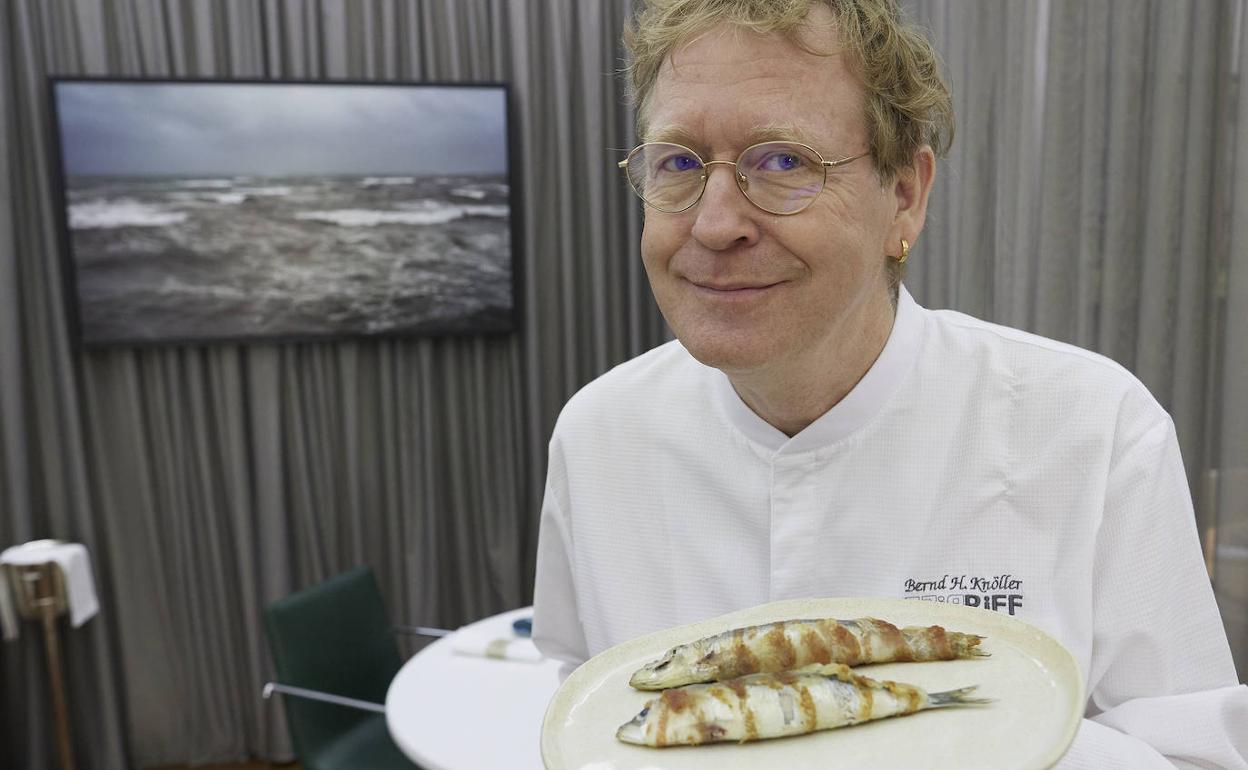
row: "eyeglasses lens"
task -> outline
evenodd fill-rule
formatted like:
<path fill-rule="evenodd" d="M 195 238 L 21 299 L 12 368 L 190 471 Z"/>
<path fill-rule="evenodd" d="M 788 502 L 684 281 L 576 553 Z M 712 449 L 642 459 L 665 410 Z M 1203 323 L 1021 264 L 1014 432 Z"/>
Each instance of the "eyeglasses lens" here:
<path fill-rule="evenodd" d="M 738 184 L 747 197 L 762 209 L 777 214 L 790 214 L 804 209 L 823 188 L 825 176 L 821 159 L 807 147 L 784 142 L 768 142 L 748 148 L 737 161 Z M 636 148 L 630 156 L 626 168 L 630 183 L 641 198 L 654 208 L 666 212 L 680 212 L 692 206 L 702 194 L 706 171 L 701 159 L 689 148 L 669 143 L 648 143 Z"/>
<path fill-rule="evenodd" d="M 780 142 L 768 142 L 748 148 L 738 160 L 737 169 L 745 179 L 743 190 L 752 202 L 768 212 L 779 214 L 795 213 L 805 208 L 823 189 L 825 177 L 821 159 L 810 150 L 800 145 Z"/>
<path fill-rule="evenodd" d="M 666 212 L 677 212 L 689 207 L 700 197 L 703 183 L 704 166 L 698 156 L 686 147 L 665 143 L 646 143 L 634 150 L 626 167 L 630 183 L 641 198 L 656 209 Z"/>

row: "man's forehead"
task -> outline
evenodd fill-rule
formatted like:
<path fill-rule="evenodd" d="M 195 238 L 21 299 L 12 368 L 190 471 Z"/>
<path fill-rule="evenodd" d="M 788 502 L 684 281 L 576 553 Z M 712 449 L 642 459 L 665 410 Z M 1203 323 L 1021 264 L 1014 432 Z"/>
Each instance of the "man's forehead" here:
<path fill-rule="evenodd" d="M 731 22 L 722 22 L 694 34 L 675 44 L 659 66 L 662 70 L 688 63 L 688 50 L 702 45 L 721 46 L 737 48 L 744 39 L 767 40 L 774 54 L 787 55 L 796 54 L 799 59 L 809 55 L 824 57 L 842 54 L 835 17 L 831 9 L 822 4 L 816 4 L 807 15 L 795 27 L 763 33 L 754 30 L 745 25 Z"/>
<path fill-rule="evenodd" d="M 761 33 L 730 23 L 723 23 L 674 45 L 659 66 L 659 76 L 674 77 L 688 82 L 715 81 L 721 74 L 720 69 L 726 64 L 736 67 L 753 65 L 772 69 L 772 74 L 798 78 L 812 69 L 829 65 L 833 59 L 840 60 L 844 52 L 840 47 L 834 25 L 813 29 L 805 23 L 791 30 Z"/>
<path fill-rule="evenodd" d="M 860 113 L 860 95 L 847 93 L 855 80 L 838 45 L 834 18 L 830 9 L 819 5 L 794 30 L 762 33 L 726 21 L 676 45 L 660 66 L 655 84 L 641 106 L 640 123 L 643 141 L 669 141 L 697 149 L 713 139 L 732 147 L 715 147 L 716 151 L 740 149 L 759 142 L 781 140 L 794 141 L 816 147 L 829 141 L 827 128 L 837 122 L 835 113 L 839 113 L 849 98 Z"/>
<path fill-rule="evenodd" d="M 770 121 L 770 122 L 753 126 L 745 130 L 738 138 L 742 148 L 766 141 L 790 141 L 811 145 L 817 140 L 810 133 L 793 123 L 785 121 Z M 675 124 L 666 123 L 647 127 L 643 140 L 650 142 L 668 142 L 683 145 L 696 150 L 705 145 L 705 138 L 689 128 Z"/>

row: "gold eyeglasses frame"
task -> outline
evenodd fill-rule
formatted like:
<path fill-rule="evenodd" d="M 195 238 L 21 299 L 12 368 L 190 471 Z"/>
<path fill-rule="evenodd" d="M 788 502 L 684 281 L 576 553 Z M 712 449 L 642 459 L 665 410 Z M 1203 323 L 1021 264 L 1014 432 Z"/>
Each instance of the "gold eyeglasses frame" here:
<path fill-rule="evenodd" d="M 772 140 L 753 144 L 745 148 L 738 156 L 737 161 L 718 160 L 704 161 L 698 153 L 687 146 L 678 143 L 660 141 L 643 143 L 631 150 L 626 158 L 617 163 L 617 167 L 624 171 L 630 187 L 639 198 L 648 206 L 663 213 L 681 213 L 698 204 L 705 193 L 711 166 L 718 164 L 732 166 L 738 188 L 749 202 L 765 212 L 779 216 L 789 216 L 805 211 L 826 187 L 828 169 L 842 166 L 871 154 L 869 150 L 860 154 L 830 161 L 824 159 L 821 153 L 808 145 L 800 142 L 784 140 Z M 779 212 L 768 209 L 757 202 L 747 193 L 748 178 L 738 170 L 738 166 L 747 153 L 759 147 L 772 144 L 796 147 L 809 151 L 821 164 L 823 171 L 820 190 L 810 197 L 801 208 L 788 212 Z M 628 172 L 628 164 L 643 148 L 654 145 L 663 145 L 687 150 L 701 164 L 702 170 L 700 188 L 697 196 L 687 205 L 678 209 L 669 210 L 660 208 L 649 201 L 637 188 Z"/>

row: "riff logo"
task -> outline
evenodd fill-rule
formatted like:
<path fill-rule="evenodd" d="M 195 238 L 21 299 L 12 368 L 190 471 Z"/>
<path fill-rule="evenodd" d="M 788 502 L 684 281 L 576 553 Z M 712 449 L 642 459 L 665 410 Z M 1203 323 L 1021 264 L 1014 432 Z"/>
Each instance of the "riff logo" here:
<path fill-rule="evenodd" d="M 1013 615 L 1022 607 L 1022 594 L 964 594 L 961 603 L 966 606 L 979 607 L 995 611 L 1008 610 L 1008 614 Z"/>
<path fill-rule="evenodd" d="M 1007 573 L 989 577 L 966 575 L 943 574 L 939 579 L 925 580 L 907 579 L 904 584 L 904 598 L 949 603 L 982 608 L 1016 615 L 1023 607 L 1022 581 Z"/>

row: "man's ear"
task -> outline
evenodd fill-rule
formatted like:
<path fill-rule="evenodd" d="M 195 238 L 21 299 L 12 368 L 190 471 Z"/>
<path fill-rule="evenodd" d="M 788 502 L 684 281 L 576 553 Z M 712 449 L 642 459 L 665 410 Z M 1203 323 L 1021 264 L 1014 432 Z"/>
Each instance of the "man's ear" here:
<path fill-rule="evenodd" d="M 910 165 L 899 169 L 893 182 L 893 188 L 897 209 L 889 235 L 889 243 L 893 248 L 900 249 L 900 240 L 905 239 L 911 246 L 916 242 L 925 222 L 928 198 L 935 176 L 935 156 L 930 146 L 923 145 L 916 152 Z"/>

